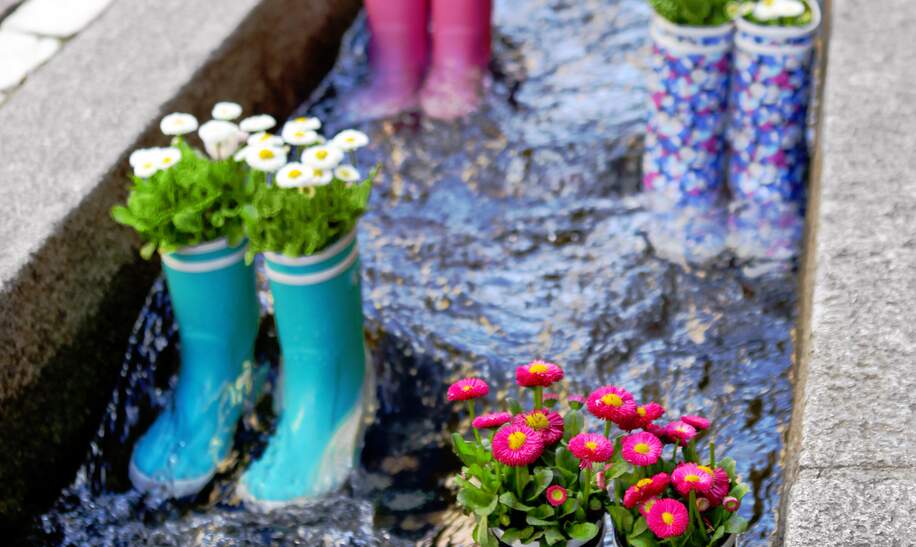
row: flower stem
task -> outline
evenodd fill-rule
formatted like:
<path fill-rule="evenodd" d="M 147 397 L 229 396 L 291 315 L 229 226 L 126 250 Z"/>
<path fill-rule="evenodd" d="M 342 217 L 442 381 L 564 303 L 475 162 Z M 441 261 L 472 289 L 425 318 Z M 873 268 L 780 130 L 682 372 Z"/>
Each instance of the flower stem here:
<path fill-rule="evenodd" d="M 534 402 L 535 410 L 541 410 L 543 403 L 543 386 L 536 386 L 534 390 Z"/>
<path fill-rule="evenodd" d="M 470 419 L 472 423 L 476 417 L 475 412 L 475 403 L 473 399 L 467 401 L 469 411 Z M 483 447 L 479 432 L 476 427 L 471 426 L 476 440 L 479 446 Z"/>
<path fill-rule="evenodd" d="M 515 480 L 515 484 L 516 494 L 517 500 L 521 501 L 522 497 L 521 476 L 521 466 L 514 466 Z"/>
<path fill-rule="evenodd" d="M 612 422 L 608 421 L 606 421 L 604 427 L 604 436 L 609 439 L 610 439 L 611 432 Z"/>
<path fill-rule="evenodd" d="M 709 455 L 710 453 L 709 460 L 709 466 L 710 468 L 715 469 L 716 460 L 715 457 L 715 445 L 714 441 L 710 441 Z"/>
<path fill-rule="evenodd" d="M 696 522 L 705 543 L 709 541 L 702 518 L 696 504 L 696 492 L 691 489 L 689 496 L 689 514 L 691 519 L 695 518 Z"/>
<path fill-rule="evenodd" d="M 583 487 L 583 491 L 585 503 L 585 510 L 588 511 L 589 498 L 590 494 L 592 474 L 592 467 L 590 463 L 585 470 L 585 481 Z"/>
<path fill-rule="evenodd" d="M 679 445 L 679 443 L 675 443 L 673 447 L 672 460 L 672 464 L 676 466 L 676 457 Z"/>

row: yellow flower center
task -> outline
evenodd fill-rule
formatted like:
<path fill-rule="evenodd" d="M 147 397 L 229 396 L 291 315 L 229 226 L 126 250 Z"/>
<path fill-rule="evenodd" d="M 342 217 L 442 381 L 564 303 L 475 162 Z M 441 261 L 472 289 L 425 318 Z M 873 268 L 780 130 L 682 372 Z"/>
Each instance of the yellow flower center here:
<path fill-rule="evenodd" d="M 324 176 L 324 174 L 323 170 L 315 168 L 313 171 L 313 176 L 317 178 L 320 178 Z M 466 388 L 470 389 L 470 387 L 468 386 L 463 386 Z"/>
<path fill-rule="evenodd" d="M 355 143 L 355 138 L 351 136 L 344 139 L 346 143 Z"/>
<path fill-rule="evenodd" d="M 763 0 L 763 4 L 769 7 L 773 6 L 775 2 L 775 0 Z"/>
<path fill-rule="evenodd" d="M 147 169 L 151 169 L 153 167 L 153 163 L 151 162 L 147 162 L 142 165 L 142 166 Z"/>
<path fill-rule="evenodd" d="M 639 406 L 638 408 L 637 406 L 637 414 L 642 417 L 643 417 L 646 415 L 646 411 L 644 407 L 643 406 Z"/>
<path fill-rule="evenodd" d="M 588 449 L 592 451 L 596 450 L 598 444 L 594 441 L 588 441 L 584 444 Z"/>
<path fill-rule="evenodd" d="M 657 500 L 648 500 L 643 507 L 643 510 L 647 513 L 649 512 L 654 505 L 656 501 Z"/>
<path fill-rule="evenodd" d="M 548 371 L 547 365 L 540 363 L 531 365 L 528 369 L 530 373 L 537 374 L 542 374 Z"/>
<path fill-rule="evenodd" d="M 163 161 L 164 164 L 169 164 L 173 162 L 173 158 L 169 157 L 164 157 L 162 161 Z"/>
<path fill-rule="evenodd" d="M 560 490 L 554 490 L 552 494 L 552 496 L 553 500 L 558 501 L 562 500 L 564 495 L 562 491 Z"/>
<path fill-rule="evenodd" d="M 315 153 L 316 158 L 320 160 L 323 160 L 327 158 L 328 154 L 329 153 L 325 150 L 320 150 Z"/>
<path fill-rule="evenodd" d="M 294 179 L 299 177 L 303 174 L 302 173 L 299 169 L 294 169 L 289 171 L 288 175 L 289 177 Z"/>
<path fill-rule="evenodd" d="M 644 455 L 649 453 L 651 449 L 650 448 L 648 444 L 644 443 L 637 443 L 634 447 L 634 451 L 640 454 Z"/>
<path fill-rule="evenodd" d="M 700 481 L 700 477 L 698 475 L 694 474 L 689 474 L 684 477 L 685 482 L 692 483 L 698 482 Z"/>
<path fill-rule="evenodd" d="M 267 133 L 263 133 L 265 134 L 262 134 L 259 140 L 260 142 L 264 142 L 270 139 L 271 137 L 271 135 Z"/>
<path fill-rule="evenodd" d="M 549 422 L 547 418 L 544 414 L 540 412 L 536 412 L 536 413 L 528 415 L 525 418 L 527 425 L 532 428 L 536 430 L 546 429 L 549 425 Z"/>
<path fill-rule="evenodd" d="M 608 406 L 619 407 L 623 404 L 622 398 L 616 394 L 612 393 L 608 393 L 601 398 L 601 400 L 604 404 Z"/>
<path fill-rule="evenodd" d="M 267 149 L 262 149 L 261 151 L 260 149 L 258 156 L 262 159 L 271 159 L 275 157 L 275 155 L 271 150 Z"/>
<path fill-rule="evenodd" d="M 663 512 L 662 517 L 663 522 L 667 525 L 669 525 L 673 524 L 674 520 L 674 516 L 672 513 L 665 511 L 667 512 Z"/>
<path fill-rule="evenodd" d="M 462 391 L 467 392 L 471 390 L 471 386 L 469 385 L 465 385 L 461 387 Z"/>
<path fill-rule="evenodd" d="M 305 136 L 307 134 L 303 131 L 296 131 L 295 133 L 294 131 L 294 136 L 300 138 Z"/>
<path fill-rule="evenodd" d="M 641 489 L 646 487 L 652 484 L 652 480 L 648 478 L 645 478 L 638 481 L 636 485 L 637 489 Z"/>
<path fill-rule="evenodd" d="M 525 443 L 527 439 L 526 434 L 520 431 L 517 431 L 510 434 L 508 438 L 508 442 L 510 450 L 517 450 L 522 447 Z"/>
<path fill-rule="evenodd" d="M 712 469 L 706 466 L 698 466 L 698 468 L 702 470 L 708 474 L 708 475 L 712 476 L 715 474 L 714 473 Z"/>

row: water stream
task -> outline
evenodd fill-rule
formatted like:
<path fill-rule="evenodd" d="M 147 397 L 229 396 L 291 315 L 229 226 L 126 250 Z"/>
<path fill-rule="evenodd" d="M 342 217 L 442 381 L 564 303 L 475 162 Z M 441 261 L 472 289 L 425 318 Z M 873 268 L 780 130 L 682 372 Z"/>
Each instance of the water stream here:
<path fill-rule="evenodd" d="M 468 425 L 443 399 L 446 384 L 469 371 L 488 376 L 502 390 L 511 387 L 514 367 L 538 355 L 563 364 L 576 391 L 611 382 L 627 386 L 638 398 L 658 400 L 677 413 L 700 412 L 712 419 L 720 450 L 734 457 L 756 493 L 741 509 L 754 523 L 746 545 L 767 545 L 774 529 L 781 477 L 781 451 L 792 404 L 790 380 L 797 285 L 794 272 L 795 240 L 770 237 L 772 230 L 746 223 L 727 223 L 724 211 L 658 211 L 639 192 L 639 160 L 644 111 L 649 10 L 642 0 L 504 0 L 496 2 L 492 72 L 481 111 L 460 123 L 441 123 L 411 112 L 393 120 L 368 123 L 343 120 L 337 102 L 365 77 L 366 24 L 360 20 L 347 36 L 338 66 L 300 111 L 326 119 L 327 134 L 355 124 L 374 140 L 361 162 L 382 162 L 382 178 L 360 230 L 367 326 L 379 380 L 377 408 L 368 430 L 362 465 L 344 491 L 310 505 L 264 514 L 241 507 L 232 491 L 242 470 L 265 446 L 274 419 L 268 397 L 245 419 L 237 434 L 235 458 L 196 499 L 176 502 L 144 497 L 130 489 L 125 470 L 133 442 L 168 399 L 176 361 L 177 334 L 162 280 L 154 285 L 127 348 L 120 382 L 79 475 L 49 513 L 37 518 L 29 539 L 37 543 L 86 545 L 470 545 L 470 524 L 455 508 L 446 476 L 458 466 L 449 449 L 448 432 Z M 275 367 L 279 354 L 271 320 L 263 324 L 257 359 Z"/>

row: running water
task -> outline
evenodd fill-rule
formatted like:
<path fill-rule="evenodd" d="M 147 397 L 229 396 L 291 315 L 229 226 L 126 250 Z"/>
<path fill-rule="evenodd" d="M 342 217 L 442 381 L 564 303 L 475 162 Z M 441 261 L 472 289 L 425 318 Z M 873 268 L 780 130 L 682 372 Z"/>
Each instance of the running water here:
<path fill-rule="evenodd" d="M 536 356 L 562 363 L 575 392 L 606 383 L 623 384 L 641 400 L 655 400 L 669 406 L 671 414 L 701 413 L 713 420 L 718 452 L 735 457 L 756 498 L 746 499 L 741 511 L 754 521 L 746 545 L 766 545 L 770 541 L 781 482 L 781 455 L 792 404 L 790 379 L 796 298 L 795 240 L 753 224 L 728 222 L 723 211 L 654 211 L 638 192 L 649 12 L 644 0 L 505 0 L 496 2 L 492 77 L 480 112 L 454 124 L 430 121 L 412 112 L 393 120 L 369 123 L 343 119 L 336 105 L 365 78 L 367 32 L 361 19 L 348 34 L 337 67 L 299 113 L 324 118 L 328 135 L 351 125 L 368 132 L 373 144 L 360 156 L 363 167 L 381 161 L 383 174 L 360 230 L 367 328 L 379 382 L 378 405 L 368 429 L 362 464 L 344 491 L 306 506 L 263 514 L 242 508 L 232 492 L 243 468 L 264 449 L 274 420 L 269 398 L 247 415 L 237 433 L 234 459 L 196 499 L 178 502 L 152 499 L 131 491 L 125 472 L 132 444 L 168 399 L 170 379 L 175 370 L 177 334 L 162 280 L 153 286 L 128 347 L 120 382 L 79 475 L 50 511 L 38 519 L 28 538 L 37 543 L 111 545 L 231 545 L 252 544 L 351 545 L 470 545 L 470 522 L 457 511 L 447 477 L 459 464 L 450 451 L 449 432 L 468 429 L 466 417 L 444 401 L 446 384 L 470 372 L 491 378 L 500 394 L 512 386 L 514 367 Z M 258 360 L 274 381 L 279 348 L 269 319 L 259 338 Z"/>

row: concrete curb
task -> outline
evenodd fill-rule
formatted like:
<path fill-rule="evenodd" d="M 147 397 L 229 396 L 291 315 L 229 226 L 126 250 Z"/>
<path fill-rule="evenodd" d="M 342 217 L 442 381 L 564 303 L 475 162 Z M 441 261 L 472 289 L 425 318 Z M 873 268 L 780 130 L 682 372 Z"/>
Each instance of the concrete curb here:
<path fill-rule="evenodd" d="M 0 149 L 4 150 L 0 191 L 0 433 L 5 445 L 18 447 L 0 454 L 0 526 L 23 515 L 24 506 L 39 505 L 71 476 L 86 440 L 108 398 L 130 326 L 156 267 L 139 261 L 135 236 L 110 221 L 109 208 L 126 195 L 126 155 L 137 146 L 165 143 L 158 133 L 158 119 L 171 110 L 187 111 L 206 119 L 215 100 L 235 100 L 251 111 L 269 112 L 282 120 L 333 65 L 340 37 L 360 7 L 358 0 L 316 0 L 306 3 L 289 0 L 240 0 L 215 4 L 164 0 L 153 3 L 142 0 L 119 0 L 16 91 L 0 109 Z M 100 339 L 95 335 L 102 324 L 110 331 Z"/>
<path fill-rule="evenodd" d="M 799 340 L 795 406 L 788 444 L 779 539 L 786 545 L 911 545 L 916 535 L 916 430 L 913 426 L 916 415 L 916 247 L 916 180 L 910 175 L 916 167 L 915 157 L 900 152 L 916 146 L 911 130 L 916 124 L 916 105 L 911 84 L 916 76 L 916 51 L 905 46 L 916 23 L 916 3 L 894 0 L 877 11 L 865 0 L 828 1 L 829 44 L 811 202 Z"/>

